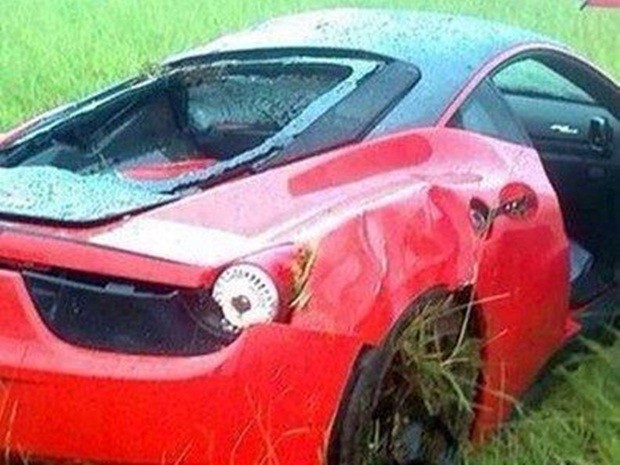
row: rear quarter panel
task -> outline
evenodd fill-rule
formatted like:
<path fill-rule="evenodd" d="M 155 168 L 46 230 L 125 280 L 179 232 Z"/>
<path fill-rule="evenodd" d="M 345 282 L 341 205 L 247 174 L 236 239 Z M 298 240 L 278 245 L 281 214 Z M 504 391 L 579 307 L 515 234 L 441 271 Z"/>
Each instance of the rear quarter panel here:
<path fill-rule="evenodd" d="M 455 290 L 472 285 L 484 328 L 483 369 L 475 437 L 482 438 L 495 429 L 511 410 L 512 399 L 520 395 L 565 337 L 568 318 L 568 263 L 567 243 L 556 198 L 535 151 L 462 131 L 442 128 L 414 130 L 344 148 L 224 184 L 106 228 L 78 231 L 79 241 L 84 250 L 98 250 L 101 246 L 192 265 L 191 282 L 210 287 L 220 268 L 233 260 L 287 244 L 299 244 L 309 255 L 307 274 L 303 272 L 303 289 L 293 302 L 290 325 L 299 330 L 352 339 L 361 344 L 379 345 L 412 302 L 432 288 Z M 470 216 L 470 200 L 475 197 L 496 208 L 503 188 L 514 183 L 526 184 L 537 194 L 538 206 L 534 215 L 523 221 L 498 216 L 490 235 L 484 238 L 475 233 Z M 157 267 L 157 280 L 172 284 L 181 279 L 176 266 Z M 62 263 L 49 261 L 60 254 L 38 254 L 35 263 L 67 267 L 77 266 L 66 252 Z M 45 228 L 37 232 L 67 237 L 68 230 Z M 307 354 L 303 354 L 300 364 L 313 362 L 313 354 Z M 88 261 L 97 273 L 97 262 L 82 259 L 83 272 Z M 234 236 L 236 247 L 225 241 Z M 129 264 L 126 275 L 134 274 Z"/>
<path fill-rule="evenodd" d="M 375 142 L 357 151 L 326 159 L 290 177 L 288 183 L 291 196 L 307 196 L 344 188 L 352 183 L 366 183 L 368 189 L 286 232 L 311 247 L 315 255 L 311 274 L 299 306 L 293 311 L 292 324 L 312 330 L 354 335 L 370 345 L 380 345 L 403 312 L 421 295 L 433 288 L 455 290 L 472 285 L 483 326 L 483 372 L 480 389 L 480 407 L 475 432 L 477 439 L 483 439 L 507 417 L 513 405 L 548 359 L 561 345 L 567 336 L 568 310 L 568 254 L 562 219 L 556 197 L 534 150 L 458 130 L 438 129 L 418 131 Z M 482 237 L 474 232 L 470 217 L 470 200 L 477 197 L 492 208 L 498 208 L 501 195 L 516 185 L 525 185 L 536 193 L 537 205 L 533 214 L 523 219 L 497 217 L 488 236 Z M 418 153 L 417 157 L 407 157 L 413 146 Z M 370 167 L 392 167 L 379 173 Z"/>

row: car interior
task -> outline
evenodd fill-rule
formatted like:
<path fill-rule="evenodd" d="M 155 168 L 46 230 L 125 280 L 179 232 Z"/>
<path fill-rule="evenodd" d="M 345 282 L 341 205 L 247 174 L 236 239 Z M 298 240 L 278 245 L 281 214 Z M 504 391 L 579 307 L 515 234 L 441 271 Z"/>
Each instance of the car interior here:
<path fill-rule="evenodd" d="M 193 169 L 232 159 L 242 153 L 257 147 L 280 132 L 315 100 L 327 93 L 350 74 L 349 67 L 326 64 L 301 64 L 282 62 L 256 64 L 236 64 L 232 66 L 214 66 L 189 71 L 127 94 L 99 107 L 67 124 L 40 143 L 35 151 L 25 150 L 10 158 L 4 166 L 52 166 L 82 174 L 96 173 L 111 168 L 136 178 L 158 177 L 158 170 L 175 175 L 181 169 Z"/>
<path fill-rule="evenodd" d="M 558 196 L 570 242 L 570 256 L 571 302 L 575 307 L 589 302 L 614 287 L 620 276 L 620 111 L 618 88 L 600 73 L 581 62 L 558 53 L 549 52 L 520 57 L 499 69 L 491 79 L 522 124 L 532 143 L 541 155 L 543 165 Z"/>
<path fill-rule="evenodd" d="M 571 306 L 578 308 L 606 294 L 620 281 L 620 96 L 617 86 L 601 73 L 580 61 L 558 52 L 542 51 L 520 56 L 504 64 L 477 87 L 450 120 L 448 126 L 469 130 L 523 145 L 534 146 L 540 154 L 544 168 L 556 192 L 562 211 L 570 246 Z"/>

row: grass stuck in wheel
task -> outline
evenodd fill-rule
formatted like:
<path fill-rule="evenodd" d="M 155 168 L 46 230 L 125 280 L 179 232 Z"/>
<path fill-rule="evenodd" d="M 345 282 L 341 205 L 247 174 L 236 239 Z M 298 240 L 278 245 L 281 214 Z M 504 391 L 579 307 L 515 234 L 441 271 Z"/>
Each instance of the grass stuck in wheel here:
<path fill-rule="evenodd" d="M 451 296 L 435 300 L 425 305 L 402 327 L 389 344 L 390 356 L 373 404 L 367 451 L 363 463 L 367 465 L 451 464 L 457 461 L 459 446 L 467 442 L 473 417 L 477 380 L 480 367 L 480 341 L 473 336 L 472 305 L 457 305 Z"/>

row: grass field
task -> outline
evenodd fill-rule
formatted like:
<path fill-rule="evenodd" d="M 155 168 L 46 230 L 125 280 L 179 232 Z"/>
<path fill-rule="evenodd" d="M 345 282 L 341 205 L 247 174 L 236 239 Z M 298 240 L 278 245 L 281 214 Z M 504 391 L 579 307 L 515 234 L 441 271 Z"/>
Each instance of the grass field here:
<path fill-rule="evenodd" d="M 205 0 L 0 0 L 0 131 L 27 117 L 58 104 L 84 95 L 116 80 L 131 75 L 168 54 L 205 41 L 224 31 L 239 28 L 274 14 L 335 5 L 394 6 L 477 15 L 523 26 L 567 42 L 620 78 L 620 12 L 605 10 L 578 12 L 578 0 L 472 0 L 346 1 L 316 0 L 245 0 L 241 1 Z M 470 460 L 471 464 L 573 465 L 620 464 L 620 344 L 591 354 L 574 371 L 561 366 L 555 373 L 553 386 L 540 407 L 529 412 L 507 428 L 494 443 Z"/>
<path fill-rule="evenodd" d="M 567 42 L 616 75 L 620 77 L 620 14 L 606 10 L 578 11 L 579 0 L 365 0 L 239 0 L 235 1 L 217 0 L 0 0 L 2 14 L 0 21 L 0 130 L 5 129 L 22 118 L 70 99 L 81 96 L 110 82 L 137 72 L 147 63 L 156 62 L 168 54 L 205 41 L 224 31 L 239 28 L 275 14 L 333 5 L 396 6 L 476 15 L 524 26 Z"/>

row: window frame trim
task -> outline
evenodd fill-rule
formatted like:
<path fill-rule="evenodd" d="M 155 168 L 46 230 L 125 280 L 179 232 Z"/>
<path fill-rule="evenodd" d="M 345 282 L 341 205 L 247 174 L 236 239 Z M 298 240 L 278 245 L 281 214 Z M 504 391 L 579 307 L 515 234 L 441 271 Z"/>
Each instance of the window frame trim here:
<path fill-rule="evenodd" d="M 486 75 L 491 78 L 504 69 L 517 62 L 529 59 L 536 61 L 545 66 L 580 89 L 592 98 L 593 102 L 570 101 L 569 103 L 598 106 L 606 109 L 620 120 L 620 89 L 613 79 L 584 58 L 572 54 L 565 50 L 550 48 L 552 49 L 534 49 L 519 53 L 505 60 Z M 561 66 L 572 67 L 578 74 L 579 78 L 577 82 L 566 75 Z M 617 101 L 609 105 L 606 101 L 607 93 L 613 97 L 615 91 Z M 584 86 L 579 80 L 595 82 L 593 86 Z M 561 100 L 550 97 L 547 98 L 553 100 Z"/>
<path fill-rule="evenodd" d="M 563 45 L 543 42 L 532 42 L 515 46 L 496 55 L 483 66 L 473 73 L 468 82 L 464 84 L 444 110 L 437 122 L 436 127 L 446 127 L 448 123 L 456 112 L 481 81 L 490 76 L 498 69 L 513 60 L 532 54 L 554 55 L 566 60 L 574 61 L 584 69 L 598 76 L 608 89 L 612 89 L 618 92 L 618 84 L 610 75 L 584 57 L 572 51 Z M 618 114 L 610 112 L 620 120 L 620 96 L 618 96 Z"/>

